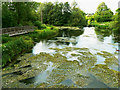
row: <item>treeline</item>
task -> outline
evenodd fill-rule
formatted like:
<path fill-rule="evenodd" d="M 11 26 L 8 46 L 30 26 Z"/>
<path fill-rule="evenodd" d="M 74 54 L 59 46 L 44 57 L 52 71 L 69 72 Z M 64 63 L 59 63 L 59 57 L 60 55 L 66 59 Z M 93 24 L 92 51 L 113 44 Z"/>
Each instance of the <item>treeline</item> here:
<path fill-rule="evenodd" d="M 107 29 L 112 30 L 118 33 L 120 33 L 120 8 L 117 9 L 115 15 L 113 13 L 110 9 L 111 8 L 108 8 L 106 4 L 103 2 L 102 3 L 98 5 L 97 10 L 94 15 L 89 16 L 87 17 L 88 21 L 88 25 L 96 26 L 97 28 L 102 29 Z"/>
<path fill-rule="evenodd" d="M 35 2 L 30 3 L 32 2 L 3 2 L 2 5 L 2 26 L 3 28 L 6 27 L 22 26 L 27 25 L 32 25 L 34 21 L 38 20 L 37 19 L 35 10 L 37 10 L 38 4 Z"/>
<path fill-rule="evenodd" d="M 114 25 L 113 24 L 114 29 L 113 29 L 116 33 L 120 34 L 120 9 L 119 7 L 116 11 L 116 13 L 113 17 Z M 119 39 L 120 39 L 120 38 L 119 37 Z"/>
<path fill-rule="evenodd" d="M 29 25 L 34 25 L 36 21 L 44 24 L 48 24 L 58 26 L 74 26 L 83 27 L 87 25 L 87 20 L 86 22 L 85 14 L 82 10 L 77 7 L 77 3 L 75 2 L 70 6 L 71 5 L 67 2 L 63 3 L 54 2 L 56 3 L 48 2 L 43 3 L 33 2 L 3 2 L 2 5 L 2 26 L 3 28 L 8 27 L 20 26 Z"/>

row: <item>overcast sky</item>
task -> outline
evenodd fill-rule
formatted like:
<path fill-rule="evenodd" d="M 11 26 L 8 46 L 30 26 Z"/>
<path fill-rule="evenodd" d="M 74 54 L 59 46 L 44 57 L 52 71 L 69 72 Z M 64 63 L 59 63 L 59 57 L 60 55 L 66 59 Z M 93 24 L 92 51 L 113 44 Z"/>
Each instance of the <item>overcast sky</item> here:
<path fill-rule="evenodd" d="M 110 8 L 115 14 L 115 11 L 118 7 L 118 3 L 120 0 L 75 0 L 77 3 L 80 9 L 81 9 L 86 13 L 94 13 L 96 10 L 98 6 L 101 2 L 105 2 L 109 9 Z M 74 1 L 72 0 L 34 0 L 32 1 L 43 2 L 57 2 L 55 1 L 62 2 L 69 2 L 70 4 Z"/>

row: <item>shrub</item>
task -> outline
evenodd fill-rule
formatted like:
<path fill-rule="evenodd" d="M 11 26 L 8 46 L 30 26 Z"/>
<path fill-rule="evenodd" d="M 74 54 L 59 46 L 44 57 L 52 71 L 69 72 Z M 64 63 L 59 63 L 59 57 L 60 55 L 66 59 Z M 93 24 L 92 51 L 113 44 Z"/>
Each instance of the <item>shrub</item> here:
<path fill-rule="evenodd" d="M 45 29 L 47 26 L 44 24 L 42 24 L 41 27 L 41 29 Z"/>
<path fill-rule="evenodd" d="M 12 39 L 9 35 L 5 34 L 3 35 L 2 36 L 2 43 L 7 43 L 7 42 L 12 40 Z"/>
<path fill-rule="evenodd" d="M 24 36 L 26 37 L 22 37 L 16 40 L 6 43 L 2 45 L 2 66 L 5 66 L 7 62 L 11 62 L 15 57 L 25 51 L 27 51 L 32 48 L 34 44 L 33 43 L 32 39 L 30 37 Z"/>
<path fill-rule="evenodd" d="M 42 23 L 39 21 L 35 21 L 34 23 L 35 24 L 33 25 L 38 27 L 38 29 L 42 29 L 41 28 Z"/>

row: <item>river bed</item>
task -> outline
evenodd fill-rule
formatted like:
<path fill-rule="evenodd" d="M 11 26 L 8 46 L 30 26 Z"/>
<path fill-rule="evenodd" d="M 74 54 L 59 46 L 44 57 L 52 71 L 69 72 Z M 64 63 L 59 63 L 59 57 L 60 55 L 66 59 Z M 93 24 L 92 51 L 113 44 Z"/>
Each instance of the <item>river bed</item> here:
<path fill-rule="evenodd" d="M 118 43 L 119 42 L 115 42 L 113 38 L 114 38 L 114 34 L 106 35 L 106 36 L 99 34 L 96 32 L 94 27 L 86 27 L 81 31 L 68 31 L 70 30 L 60 31 L 60 32 L 58 36 L 53 38 L 49 40 L 43 40 L 36 44 L 33 48 L 31 53 L 28 53 L 22 56 L 17 59 L 18 62 L 11 67 L 9 65 L 8 67 L 3 69 L 3 73 L 2 75 L 3 81 L 2 86 L 5 88 L 57 88 L 63 88 L 61 87 L 70 88 L 118 88 L 118 81 L 119 65 L 118 56 L 119 52 L 115 50 L 119 50 Z"/>

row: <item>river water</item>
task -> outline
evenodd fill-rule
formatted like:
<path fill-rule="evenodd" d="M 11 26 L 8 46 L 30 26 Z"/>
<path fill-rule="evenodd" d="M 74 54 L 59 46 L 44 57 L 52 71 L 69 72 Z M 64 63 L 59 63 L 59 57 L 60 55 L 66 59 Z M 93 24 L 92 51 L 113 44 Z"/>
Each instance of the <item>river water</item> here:
<path fill-rule="evenodd" d="M 107 33 L 111 31 L 105 32 L 97 31 L 96 32 L 94 27 L 84 27 L 83 30 L 79 31 L 71 30 L 61 30 L 57 36 L 48 40 L 43 40 L 38 43 L 34 46 L 32 50 L 32 54 L 28 54 L 25 56 L 19 58 L 20 62 L 15 65 L 16 67 L 10 70 L 6 71 L 5 70 L 3 81 L 4 79 L 3 86 L 4 87 L 24 87 L 31 88 L 29 87 L 36 88 L 41 88 L 47 87 L 51 88 L 58 87 L 62 87 L 93 88 L 105 88 L 118 87 L 118 77 L 119 67 L 118 56 L 119 52 L 115 50 L 119 49 L 118 45 L 119 43 L 115 41 L 115 37 L 113 33 Z M 12 74 L 11 73 L 12 70 L 17 71 Z M 17 72 L 18 76 L 13 74 Z M 7 73 L 10 72 L 10 75 L 5 73 Z M 17 86 L 15 86 L 16 84 L 17 82 Z M 7 83 L 9 82 L 10 84 Z"/>
<path fill-rule="evenodd" d="M 54 40 L 47 40 L 41 41 L 38 43 L 33 47 L 33 52 L 31 52 L 35 55 L 40 53 L 41 52 L 46 52 L 52 54 L 50 55 L 57 53 L 53 50 L 49 49 L 50 48 L 57 48 L 62 49 L 66 47 L 71 47 L 84 48 L 88 48 L 93 55 L 97 54 L 97 52 L 106 51 L 110 53 L 115 54 L 119 48 L 118 45 L 119 43 L 118 42 L 114 42 L 112 34 L 111 34 L 107 36 L 103 36 L 98 34 L 98 35 L 96 34 L 95 29 L 94 27 L 86 27 L 85 26 L 84 31 L 81 35 L 81 32 L 80 35 L 76 36 L 74 36 L 74 32 L 72 35 L 69 35 L 70 31 L 61 31 L 61 35 L 59 35 L 58 39 L 61 38 L 63 39 L 62 43 L 55 42 L 57 41 L 53 39 Z M 95 55 L 97 56 L 97 60 L 96 64 L 104 64 L 105 58 L 99 55 Z M 72 52 L 69 52 L 66 56 L 68 60 L 73 60 L 77 58 L 75 57 L 70 57 L 70 54 L 72 53 L 76 53 L 77 55 L 77 52 L 73 51 Z M 118 67 L 114 68 L 112 68 L 118 71 Z M 72 41 L 67 42 L 64 40 L 71 40 Z M 116 53 L 115 57 L 118 58 L 118 56 Z M 102 41 L 101 39 L 102 37 Z"/>

